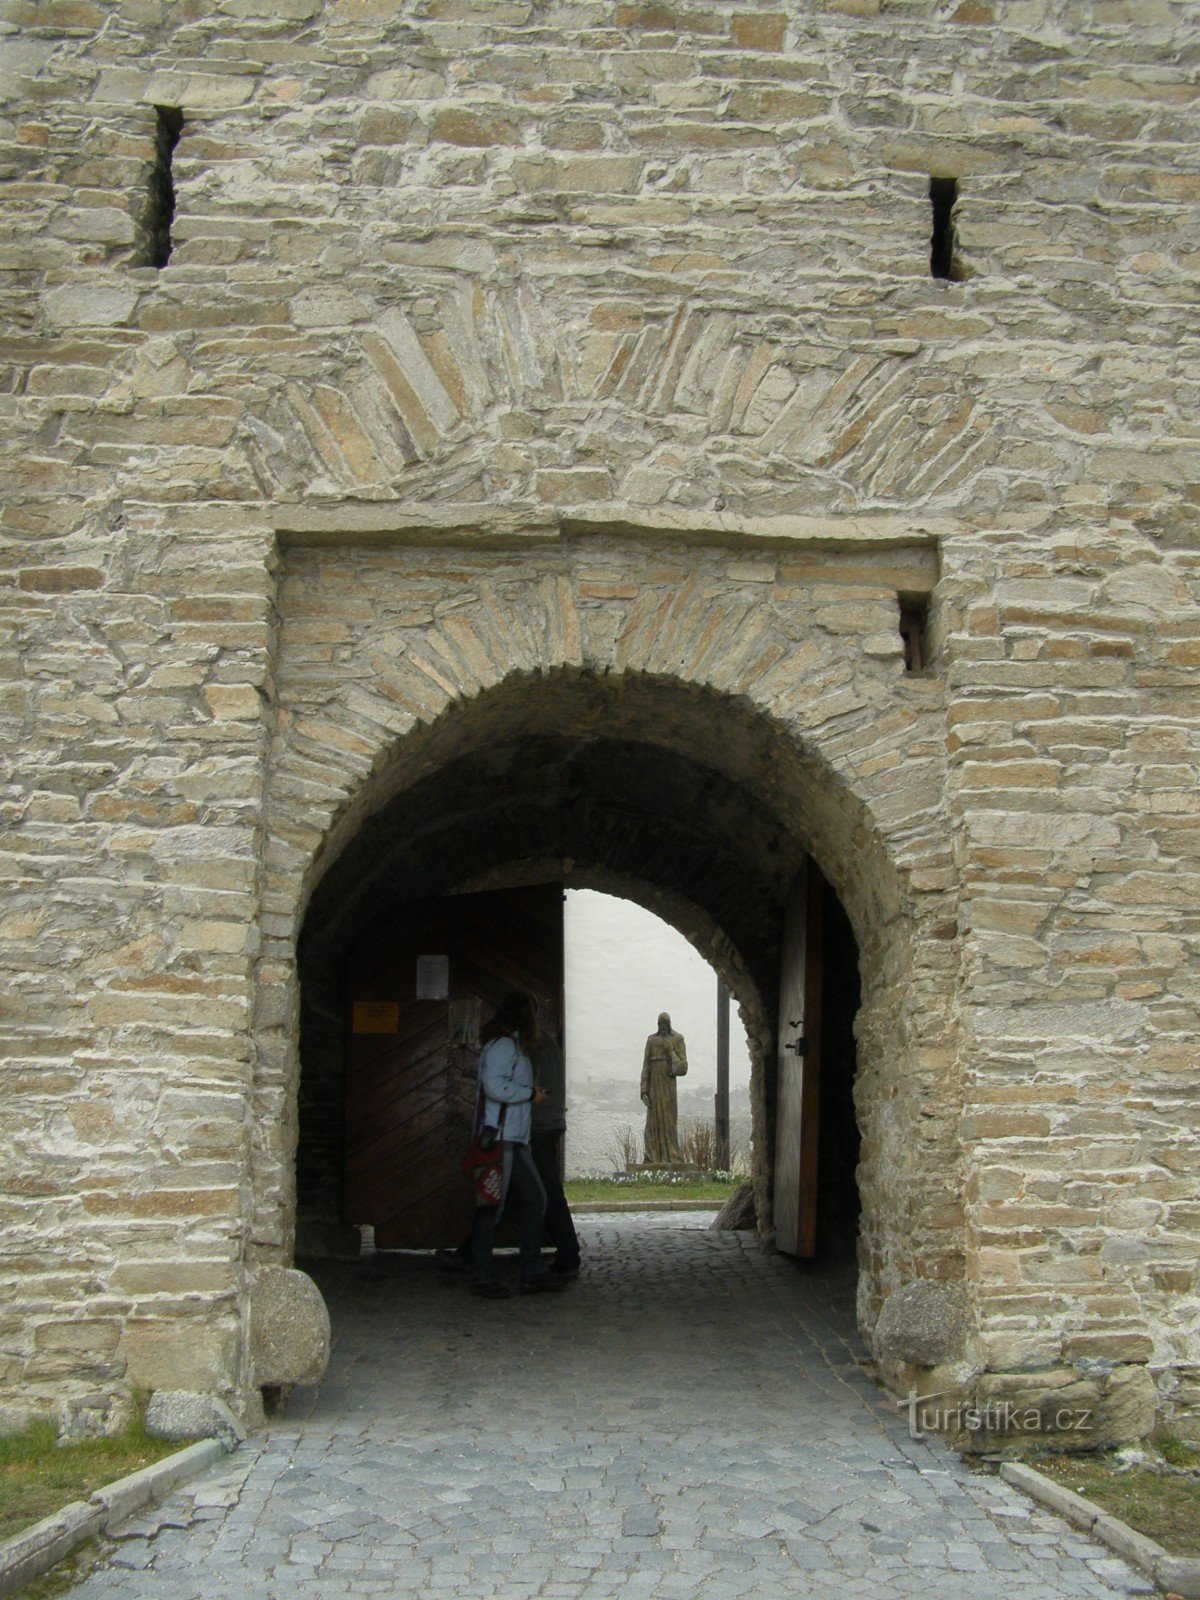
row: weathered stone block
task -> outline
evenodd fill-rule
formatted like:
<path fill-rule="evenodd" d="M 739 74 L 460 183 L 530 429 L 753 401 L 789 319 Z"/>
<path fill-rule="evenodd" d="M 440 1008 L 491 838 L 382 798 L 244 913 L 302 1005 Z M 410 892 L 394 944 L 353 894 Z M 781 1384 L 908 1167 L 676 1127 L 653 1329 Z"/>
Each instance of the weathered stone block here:
<path fill-rule="evenodd" d="M 961 1357 L 965 1351 L 969 1328 L 968 1298 L 960 1286 L 922 1280 L 904 1286 L 888 1296 L 874 1328 L 873 1343 L 876 1355 L 884 1364 L 903 1363 L 928 1367 L 936 1367 Z"/>
<path fill-rule="evenodd" d="M 158 1321 L 131 1317 L 124 1327 L 119 1349 L 125 1359 L 130 1384 L 149 1390 L 184 1390 L 219 1393 L 227 1389 L 234 1364 L 237 1338 L 233 1328 L 214 1319 L 206 1323 L 166 1318 Z"/>
<path fill-rule="evenodd" d="M 350 293 L 334 288 L 304 291 L 292 300 L 289 308 L 292 319 L 300 328 L 337 328 L 369 318 L 373 309 L 370 303 Z"/>
<path fill-rule="evenodd" d="M 151 1436 L 180 1441 L 213 1438 L 218 1440 L 230 1451 L 247 1436 L 244 1426 L 219 1396 L 192 1391 L 160 1390 L 152 1395 L 145 1413 L 145 1429 Z"/>
<path fill-rule="evenodd" d="M 787 27 L 787 13 L 777 12 L 734 13 L 731 26 L 732 35 L 737 44 L 746 49 L 776 52 L 783 48 Z"/>
<path fill-rule="evenodd" d="M 752 1230 L 758 1225 L 753 1181 L 745 1181 L 726 1200 L 710 1225 L 713 1230 L 729 1231 Z"/>
<path fill-rule="evenodd" d="M 46 310 L 51 322 L 63 328 L 111 327 L 126 323 L 138 299 L 138 289 L 118 282 L 92 284 L 66 284 L 46 294 Z"/>
<path fill-rule="evenodd" d="M 582 468 L 540 471 L 537 476 L 537 492 L 543 500 L 569 505 L 580 504 L 608 498 L 611 493 L 611 481 L 606 471 Z"/>
<path fill-rule="evenodd" d="M 1084 1375 L 1069 1367 L 1028 1374 L 983 1374 L 974 1383 L 972 1401 L 981 1423 L 964 1435 L 968 1449 L 979 1450 L 1042 1448 L 1071 1451 L 1099 1450 L 1144 1439 L 1152 1432 L 1156 1422 L 1158 1395 L 1152 1378 L 1143 1366 L 1126 1366 Z"/>
<path fill-rule="evenodd" d="M 514 119 L 503 114 L 463 110 L 447 110 L 438 113 L 433 120 L 432 137 L 453 145 L 483 148 L 500 145 L 517 145 L 520 141 L 519 129 Z"/>
<path fill-rule="evenodd" d="M 307 1275 L 295 1269 L 264 1267 L 253 1276 L 249 1296 L 250 1355 L 256 1383 L 261 1387 L 317 1383 L 323 1375 L 330 1349 L 330 1328 L 328 1311 L 317 1287 Z"/>
<path fill-rule="evenodd" d="M 1156 1559 L 1154 1566 L 1155 1578 L 1163 1593 L 1178 1595 L 1184 1600 L 1200 1600 L 1200 1561 L 1195 1557 L 1162 1556 Z"/>

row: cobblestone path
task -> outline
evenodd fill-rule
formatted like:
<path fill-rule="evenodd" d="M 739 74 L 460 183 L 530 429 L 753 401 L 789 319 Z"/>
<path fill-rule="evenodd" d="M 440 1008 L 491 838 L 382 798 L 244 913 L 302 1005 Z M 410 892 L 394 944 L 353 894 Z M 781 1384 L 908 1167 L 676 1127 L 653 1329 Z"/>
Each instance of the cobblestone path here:
<path fill-rule="evenodd" d="M 869 1596 L 873 1600 L 1031 1600 L 1155 1592 L 1123 1564 L 995 1479 L 971 1473 L 938 1445 L 917 1440 L 857 1367 L 849 1282 L 833 1284 L 783 1257 L 763 1258 L 748 1237 L 712 1234 L 699 1213 L 584 1217 L 585 1275 L 564 1294 L 491 1303 L 469 1298 L 463 1279 L 420 1257 L 371 1256 L 322 1274 L 334 1321 L 335 1351 L 326 1383 L 293 1396 L 285 1418 L 127 1534 L 72 1592 L 77 1600 L 325 1600 L 376 1595 L 434 1600 L 659 1600 Z"/>

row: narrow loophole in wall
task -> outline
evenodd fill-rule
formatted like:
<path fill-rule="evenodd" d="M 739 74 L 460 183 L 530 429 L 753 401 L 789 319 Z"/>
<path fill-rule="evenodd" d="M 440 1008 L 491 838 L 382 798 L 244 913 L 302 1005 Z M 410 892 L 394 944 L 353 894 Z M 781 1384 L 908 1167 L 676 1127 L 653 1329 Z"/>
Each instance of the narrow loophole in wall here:
<path fill-rule="evenodd" d="M 173 177 L 173 156 L 183 128 L 183 116 L 180 108 L 157 106 L 156 114 L 155 154 L 150 173 L 143 228 L 145 239 L 143 259 L 146 264 L 162 270 L 167 264 L 173 249 L 171 233 L 175 212 L 175 193 Z"/>
<path fill-rule="evenodd" d="M 932 212 L 930 267 L 932 277 L 953 281 L 961 280 L 963 274 L 956 258 L 956 237 L 953 216 L 958 196 L 958 179 L 932 177 L 930 181 L 930 197 Z"/>
<path fill-rule="evenodd" d="M 927 638 L 928 616 L 928 604 L 924 597 L 902 596 L 900 598 L 900 631 L 903 649 L 904 671 L 911 673 L 921 672 L 928 664 L 929 654 Z"/>

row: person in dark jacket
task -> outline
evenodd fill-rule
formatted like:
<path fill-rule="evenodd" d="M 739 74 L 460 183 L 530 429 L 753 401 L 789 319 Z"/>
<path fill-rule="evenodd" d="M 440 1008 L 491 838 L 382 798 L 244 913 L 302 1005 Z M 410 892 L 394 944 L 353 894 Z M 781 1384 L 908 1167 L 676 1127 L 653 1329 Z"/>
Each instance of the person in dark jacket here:
<path fill-rule="evenodd" d="M 532 1054 L 535 1082 L 545 1095 L 532 1106 L 532 1158 L 546 1193 L 545 1226 L 556 1252 L 549 1272 L 564 1280 L 578 1276 L 580 1269 L 580 1245 L 563 1187 L 561 1173 L 561 1153 L 566 1126 L 565 1065 L 557 1041 L 548 1033 L 541 1037 Z"/>

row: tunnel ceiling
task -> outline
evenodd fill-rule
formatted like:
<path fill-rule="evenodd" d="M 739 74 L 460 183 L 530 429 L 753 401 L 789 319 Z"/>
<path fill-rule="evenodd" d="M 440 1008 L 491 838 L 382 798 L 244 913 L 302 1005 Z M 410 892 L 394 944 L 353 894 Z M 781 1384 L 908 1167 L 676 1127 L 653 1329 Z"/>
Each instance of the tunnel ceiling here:
<path fill-rule="evenodd" d="M 628 738 L 543 734 L 489 744 L 443 766 L 399 793 L 371 817 L 328 870 L 310 902 L 301 949 L 302 965 L 324 967 L 375 918 L 402 902 L 446 894 L 528 861 L 560 863 L 563 882 L 637 881 L 699 908 L 731 942 L 764 998 L 775 995 L 782 906 L 803 859 L 803 849 L 749 786 L 687 756 Z"/>

